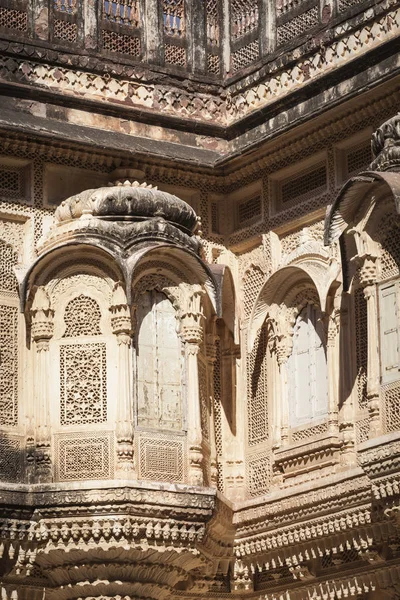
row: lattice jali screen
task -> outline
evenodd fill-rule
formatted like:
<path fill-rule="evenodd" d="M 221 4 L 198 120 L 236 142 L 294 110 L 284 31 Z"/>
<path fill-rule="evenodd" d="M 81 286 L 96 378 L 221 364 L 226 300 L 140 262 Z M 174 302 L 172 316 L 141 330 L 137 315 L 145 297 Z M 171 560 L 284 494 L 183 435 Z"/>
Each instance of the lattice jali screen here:
<path fill-rule="evenodd" d="M 400 273 L 400 228 L 397 223 L 396 219 L 392 214 L 388 214 L 380 223 L 378 229 L 377 229 L 382 248 L 380 260 L 380 279 L 385 280 L 393 277 L 397 277 Z"/>
<path fill-rule="evenodd" d="M 106 343 L 88 344 L 69 344 L 60 346 L 60 421 L 62 425 L 101 423 L 107 421 L 107 382 L 106 359 Z"/>
<path fill-rule="evenodd" d="M 276 207 L 279 209 L 286 209 L 327 191 L 327 173 L 326 164 L 324 163 L 319 165 L 281 181 L 276 184 Z"/>
<path fill-rule="evenodd" d="M 237 226 L 242 227 L 253 223 L 261 218 L 262 212 L 262 206 L 261 197 L 262 196 L 258 195 L 252 198 L 244 200 L 238 203 L 237 208 Z"/>
<path fill-rule="evenodd" d="M 366 388 L 367 382 L 367 361 L 368 339 L 367 316 L 367 305 L 362 288 L 355 289 L 354 298 L 356 345 L 357 392 L 358 398 L 358 409 L 361 410 L 365 409 L 367 405 L 367 392 Z"/>
<path fill-rule="evenodd" d="M 384 416 L 384 422 L 386 432 L 391 432 L 400 430 L 400 380 L 380 387 L 383 400 Z"/>
<path fill-rule="evenodd" d="M 79 6 L 77 0 L 53 0 L 53 13 L 52 34 L 53 38 L 59 41 L 64 41 L 70 43 L 75 43 L 78 39 L 78 17 L 81 17 L 81 11 Z"/>
<path fill-rule="evenodd" d="M 114 472 L 114 464 L 113 460 L 114 452 L 113 432 L 94 432 L 90 435 L 86 433 L 55 434 L 54 438 L 55 456 L 55 476 L 57 481 L 65 481 L 95 479 L 109 479 L 113 478 Z"/>
<path fill-rule="evenodd" d="M 24 197 L 24 175 L 25 169 L 17 167 L 2 165 L 0 163 L 0 197 L 6 200 L 9 199 L 13 199 L 17 200 Z"/>
<path fill-rule="evenodd" d="M 214 418 L 215 438 L 217 457 L 218 481 L 218 489 L 223 492 L 224 488 L 222 456 L 223 449 L 222 444 L 223 435 L 222 428 L 222 413 L 221 415 L 222 408 L 221 404 L 222 398 L 221 379 L 222 375 L 221 352 L 221 346 L 220 341 L 218 338 L 215 343 L 216 347 L 216 361 L 214 367 Z"/>
<path fill-rule="evenodd" d="M 186 478 L 185 449 L 185 442 L 183 438 L 176 438 L 168 436 L 154 436 L 147 434 L 140 434 L 138 446 L 139 464 L 139 478 L 141 479 L 183 483 Z"/>
<path fill-rule="evenodd" d="M 311 426 L 305 426 L 301 428 L 291 429 L 291 441 L 294 443 L 311 438 L 318 436 L 327 432 L 328 430 L 328 426 L 327 421 L 319 424 Z"/>
<path fill-rule="evenodd" d="M 245 274 L 242 281 L 243 305 L 245 317 L 248 318 L 251 314 L 255 301 L 265 281 L 265 275 L 261 268 L 253 265 Z"/>
<path fill-rule="evenodd" d="M 207 73 L 213 75 L 219 75 L 221 67 L 220 52 L 220 46 L 221 16 L 220 10 L 222 9 L 219 0 L 206 0 L 206 26 L 207 48 Z"/>
<path fill-rule="evenodd" d="M 18 423 L 18 368 L 19 364 L 18 349 L 18 307 L 2 304 L 0 307 L 0 425 L 11 426 L 16 426 Z"/>
<path fill-rule="evenodd" d="M 359 4 L 364 1 L 362 0 L 338 0 L 338 2 L 337 6 L 338 12 L 342 12 L 355 5 Z"/>
<path fill-rule="evenodd" d="M 23 469 L 23 448 L 22 439 L 18 437 L 6 435 L 3 432 L 0 436 L 0 480 L 4 481 L 15 482 L 21 481 Z"/>
<path fill-rule="evenodd" d="M 203 437 L 208 443 L 210 439 L 210 429 L 209 406 L 208 399 L 209 397 L 207 379 L 207 370 L 205 362 L 199 358 L 198 363 L 199 391 L 200 404 L 201 424 L 202 429 Z"/>
<path fill-rule="evenodd" d="M 319 24 L 319 5 L 313 0 L 299 2 L 277 1 L 277 16 L 276 20 L 277 30 L 277 42 L 278 46 L 286 43 L 298 37 Z"/>
<path fill-rule="evenodd" d="M 346 167 L 347 177 L 351 177 L 357 174 L 362 171 L 367 169 L 372 159 L 371 151 L 371 147 L 370 143 L 365 143 L 350 149 L 346 152 Z"/>
<path fill-rule="evenodd" d="M 65 309 L 64 316 L 65 327 L 64 337 L 96 336 L 101 335 L 100 325 L 101 313 L 98 303 L 92 298 L 82 294 L 70 300 Z"/>
<path fill-rule="evenodd" d="M 267 338 L 267 331 L 265 325 L 260 331 L 256 340 L 252 351 L 247 358 L 247 396 L 248 430 L 248 443 L 250 447 L 267 441 L 269 437 L 268 395 L 268 387 L 267 364 L 268 357 Z"/>
<path fill-rule="evenodd" d="M 164 60 L 166 64 L 181 67 L 185 67 L 187 63 L 186 32 L 186 27 L 185 0 L 162 0 L 163 8 L 163 21 L 164 43 Z"/>
<path fill-rule="evenodd" d="M 140 13 L 141 9 L 139 0 L 103 0 L 102 23 L 102 46 L 104 50 L 137 58 L 141 56 L 142 47 L 141 34 L 142 27 Z"/>
<path fill-rule="evenodd" d="M 232 71 L 235 72 L 247 66 L 255 61 L 259 59 L 259 44 L 258 40 L 254 40 L 248 44 L 243 46 L 232 52 L 231 57 Z"/>
<path fill-rule="evenodd" d="M 0 29 L 11 31 L 20 32 L 26 32 L 27 30 L 28 19 L 27 14 L 26 7 L 25 3 L 20 3 L 19 7 L 18 5 L 19 10 L 5 6 L 0 6 Z"/>
<path fill-rule="evenodd" d="M 268 452 L 262 452 L 249 456 L 246 461 L 246 475 L 248 492 L 250 497 L 258 496 L 268 492 L 270 487 L 272 474 L 270 453 Z"/>
<path fill-rule="evenodd" d="M 0 239 L 0 293 L 3 292 L 10 296 L 17 297 L 17 281 L 14 273 L 13 268 L 17 263 L 17 255 L 12 246 Z"/>
<path fill-rule="evenodd" d="M 176 66 L 185 67 L 186 65 L 186 47 L 173 44 L 165 44 L 164 57 L 165 63 Z"/>

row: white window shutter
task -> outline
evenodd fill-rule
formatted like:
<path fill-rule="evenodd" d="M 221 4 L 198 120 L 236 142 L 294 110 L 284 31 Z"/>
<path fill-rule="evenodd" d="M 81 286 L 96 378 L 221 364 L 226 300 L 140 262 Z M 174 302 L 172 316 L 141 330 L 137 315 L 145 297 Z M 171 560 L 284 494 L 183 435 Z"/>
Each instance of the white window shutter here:
<path fill-rule="evenodd" d="M 399 282 L 391 282 L 380 287 L 379 291 L 380 311 L 380 330 L 381 352 L 381 368 L 382 382 L 389 382 L 400 378 L 399 363 L 399 305 L 398 307 Z"/>

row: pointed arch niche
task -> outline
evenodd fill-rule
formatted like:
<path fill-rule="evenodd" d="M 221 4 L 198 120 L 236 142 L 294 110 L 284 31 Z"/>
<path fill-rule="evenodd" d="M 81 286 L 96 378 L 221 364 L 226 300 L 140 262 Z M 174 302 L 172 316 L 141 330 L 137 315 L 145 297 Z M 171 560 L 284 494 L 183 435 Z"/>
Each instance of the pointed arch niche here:
<path fill-rule="evenodd" d="M 249 465 L 253 459 L 257 468 L 257 457 L 269 450 L 270 472 L 262 475 L 259 465 L 259 472 L 248 469 L 249 487 L 251 493 L 253 484 L 251 478 L 266 491 L 268 487 L 302 481 L 302 477 L 319 476 L 331 473 L 339 461 L 337 378 L 335 364 L 337 348 L 337 341 L 331 327 L 333 302 L 329 294 L 322 296 L 309 272 L 299 266 L 289 266 L 279 270 L 266 282 L 257 299 L 252 314 L 249 331 L 248 394 L 248 429 Z M 265 477 L 260 483 L 256 477 Z"/>

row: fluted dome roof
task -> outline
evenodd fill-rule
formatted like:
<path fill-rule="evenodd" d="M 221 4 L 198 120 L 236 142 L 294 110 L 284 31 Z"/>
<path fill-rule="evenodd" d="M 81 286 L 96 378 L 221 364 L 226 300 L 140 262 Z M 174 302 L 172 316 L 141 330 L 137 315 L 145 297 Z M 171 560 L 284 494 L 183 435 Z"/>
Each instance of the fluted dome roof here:
<path fill-rule="evenodd" d="M 55 216 L 59 223 L 81 218 L 85 215 L 113 221 L 141 221 L 154 218 L 163 219 L 189 235 L 195 232 L 198 222 L 195 211 L 185 202 L 176 196 L 145 184 L 126 180 L 117 182 L 106 187 L 86 190 L 63 201 L 56 211 Z"/>

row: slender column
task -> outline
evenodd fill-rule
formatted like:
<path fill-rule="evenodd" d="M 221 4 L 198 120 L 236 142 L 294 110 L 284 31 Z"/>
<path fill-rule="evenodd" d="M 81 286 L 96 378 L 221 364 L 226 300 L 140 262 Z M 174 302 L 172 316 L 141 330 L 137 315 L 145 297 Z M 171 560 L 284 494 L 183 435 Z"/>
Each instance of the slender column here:
<path fill-rule="evenodd" d="M 201 322 L 202 322 L 203 316 L 201 305 L 201 295 L 205 294 L 200 285 L 192 285 L 185 300 L 185 309 L 181 314 L 181 327 L 180 334 L 185 343 L 185 352 L 187 375 L 187 394 L 188 402 L 187 406 L 188 428 L 189 462 L 189 483 L 195 485 L 203 485 L 203 463 L 202 440 L 198 369 L 198 355 L 203 334 Z"/>
<path fill-rule="evenodd" d="M 279 342 L 277 346 L 277 359 L 279 371 L 280 404 L 281 408 L 281 442 L 284 447 L 289 444 L 289 412 L 288 389 L 287 362 L 289 355 L 286 343 Z"/>
<path fill-rule="evenodd" d="M 160 56 L 162 44 L 162 38 L 163 34 L 161 33 L 160 20 L 161 13 L 159 0 L 146 0 L 144 12 L 144 23 L 145 25 L 144 34 L 146 50 L 146 57 L 148 62 L 160 64 Z M 164 25 L 161 23 L 162 29 Z"/>
<path fill-rule="evenodd" d="M 217 453 L 216 445 L 215 428 L 214 401 L 214 369 L 216 361 L 216 347 L 217 337 L 215 331 L 215 318 L 212 325 L 213 332 L 207 335 L 207 339 L 206 350 L 208 366 L 210 395 L 209 399 L 210 403 L 210 463 L 211 483 L 216 486 L 218 482 Z"/>
<path fill-rule="evenodd" d="M 328 428 L 330 433 L 338 434 L 338 413 L 339 399 L 338 395 L 339 387 L 339 362 L 340 358 L 339 353 L 339 339 L 340 315 L 340 310 L 335 306 L 332 314 L 329 318 L 328 326 L 327 345 L 328 386 Z"/>
<path fill-rule="evenodd" d="M 379 376 L 379 361 L 378 340 L 377 321 L 378 317 L 377 313 L 376 282 L 376 256 L 367 254 L 361 257 L 362 261 L 362 265 L 360 273 L 360 282 L 364 289 L 364 295 L 367 302 L 367 321 L 368 339 L 367 362 L 367 394 L 370 423 L 369 438 L 377 437 L 382 431 L 380 409 Z"/>
<path fill-rule="evenodd" d="M 49 343 L 54 331 L 54 312 L 51 308 L 50 300 L 44 287 L 38 287 L 35 291 L 31 312 L 32 323 L 31 328 L 31 334 L 36 352 L 34 357 L 35 405 L 36 420 L 37 425 L 36 436 L 35 467 L 35 477 L 40 482 L 50 482 L 52 478 L 51 451 L 51 436 L 49 423 Z"/>
<path fill-rule="evenodd" d="M 32 11 L 33 23 L 34 37 L 43 40 L 47 41 L 49 37 L 49 4 L 48 0 L 33 0 L 33 2 L 28 4 L 28 9 Z M 30 5 L 32 9 L 29 9 Z"/>
<path fill-rule="evenodd" d="M 133 457 L 134 459 L 133 440 L 133 426 L 132 403 L 130 386 L 131 376 L 131 340 L 133 335 L 131 316 L 125 293 L 121 283 L 117 282 L 114 287 L 112 301 L 110 308 L 113 333 L 116 335 L 118 347 L 118 379 L 116 436 L 117 440 L 117 473 L 120 477 L 135 476 Z"/>

